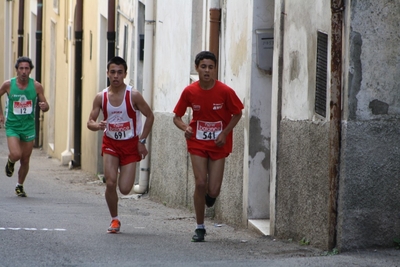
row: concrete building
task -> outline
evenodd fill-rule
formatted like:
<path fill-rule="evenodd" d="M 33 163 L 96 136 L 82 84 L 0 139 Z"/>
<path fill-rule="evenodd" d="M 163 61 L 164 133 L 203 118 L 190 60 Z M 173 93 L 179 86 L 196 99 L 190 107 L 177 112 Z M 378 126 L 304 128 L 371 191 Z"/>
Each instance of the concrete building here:
<path fill-rule="evenodd" d="M 215 207 L 206 211 L 220 221 L 241 227 L 253 227 L 280 238 L 307 239 L 311 245 L 325 249 L 339 248 L 343 250 L 361 247 L 391 246 L 393 238 L 400 235 L 399 195 L 398 132 L 397 54 L 398 32 L 396 18 L 400 5 L 392 1 L 352 1 L 222 0 L 105 0 L 93 1 L 71 0 L 50 2 L 14 0 L 5 2 L 0 14 L 4 27 L 5 42 L 0 45 L 4 62 L 0 69 L 3 80 L 13 76 L 13 65 L 21 49 L 19 41 L 23 38 L 22 53 L 41 63 L 40 78 L 51 108 L 41 119 L 39 146 L 68 167 L 79 167 L 95 175 L 102 172 L 102 159 L 100 153 L 101 134 L 87 130 L 86 124 L 95 94 L 107 86 L 106 64 L 109 57 L 115 55 L 123 56 L 129 62 L 126 83 L 140 90 L 154 111 L 155 121 L 148 145 L 150 156 L 138 165 L 137 182 L 132 193 L 148 192 L 151 198 L 174 207 L 193 209 L 192 199 L 194 180 L 183 134 L 172 124 L 173 109 L 184 87 L 197 79 L 194 67 L 194 57 L 200 50 L 211 50 L 219 56 L 218 79 L 232 87 L 245 105 L 243 117 L 234 130 L 234 151 L 227 159 L 223 186 Z M 42 40 L 35 39 L 38 27 L 42 27 Z M 190 120 L 191 114 L 189 109 L 184 119 Z M 38 49 L 42 51 L 41 59 L 36 58 Z"/>
<path fill-rule="evenodd" d="M 395 77 L 398 72 L 398 39 L 399 34 L 397 14 L 400 10 L 400 3 L 393 1 L 282 1 L 275 1 L 275 44 L 273 90 L 272 165 L 272 180 L 271 188 L 275 188 L 275 215 L 271 216 L 275 235 L 282 237 L 306 238 L 314 245 L 325 248 L 337 247 L 343 250 L 365 247 L 393 246 L 393 238 L 400 235 L 400 198 L 399 191 L 400 187 L 398 147 L 399 115 L 398 91 L 399 83 Z"/>

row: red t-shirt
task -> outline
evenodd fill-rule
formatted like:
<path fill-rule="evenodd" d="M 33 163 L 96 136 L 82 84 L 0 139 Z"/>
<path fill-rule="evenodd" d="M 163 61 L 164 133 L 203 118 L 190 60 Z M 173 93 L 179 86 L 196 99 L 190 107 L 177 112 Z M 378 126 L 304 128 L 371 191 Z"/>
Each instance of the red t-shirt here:
<path fill-rule="evenodd" d="M 215 140 L 218 135 L 230 122 L 232 115 L 239 114 L 244 107 L 234 90 L 220 81 L 216 81 L 214 87 L 208 90 L 201 89 L 198 81 L 191 84 L 184 89 L 174 111 L 177 116 L 181 117 L 185 114 L 187 107 L 192 108 L 193 113 L 193 117 L 190 124 L 193 130 L 193 134 L 191 138 L 187 140 L 187 147 L 193 149 L 199 149 L 208 151 L 230 153 L 232 152 L 232 146 L 233 130 L 226 136 L 226 144 L 222 147 L 216 147 Z"/>

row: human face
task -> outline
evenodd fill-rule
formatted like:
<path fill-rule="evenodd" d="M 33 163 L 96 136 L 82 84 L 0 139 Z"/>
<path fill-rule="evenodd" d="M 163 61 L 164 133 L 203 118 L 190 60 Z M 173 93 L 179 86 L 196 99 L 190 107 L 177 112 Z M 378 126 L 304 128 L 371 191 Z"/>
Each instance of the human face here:
<path fill-rule="evenodd" d="M 206 82 L 211 81 L 213 80 L 213 76 L 215 71 L 215 64 L 213 60 L 209 59 L 204 59 L 199 62 L 198 66 L 196 66 L 196 71 L 198 72 L 199 76 L 199 80 L 202 81 Z"/>
<path fill-rule="evenodd" d="M 17 76 L 19 80 L 24 82 L 27 81 L 31 72 L 30 64 L 27 62 L 22 62 L 18 64 L 17 72 Z"/>
<path fill-rule="evenodd" d="M 117 87 L 123 85 L 124 83 L 124 79 L 125 79 L 127 74 L 123 65 L 110 64 L 109 68 L 107 72 L 107 75 L 110 81 L 110 83 L 113 87 Z"/>

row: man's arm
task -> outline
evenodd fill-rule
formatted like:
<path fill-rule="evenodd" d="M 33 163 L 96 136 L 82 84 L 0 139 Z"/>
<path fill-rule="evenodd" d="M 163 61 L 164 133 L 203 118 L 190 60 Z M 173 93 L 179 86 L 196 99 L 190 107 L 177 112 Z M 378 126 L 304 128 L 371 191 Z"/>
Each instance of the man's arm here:
<path fill-rule="evenodd" d="M 242 116 L 242 111 L 239 112 L 241 113 L 232 115 L 231 119 L 227 126 L 226 126 L 218 136 L 215 142 L 218 147 L 222 147 L 226 142 L 226 137 L 233 129 L 237 124 L 241 118 Z"/>
<path fill-rule="evenodd" d="M 44 91 L 43 87 L 39 82 L 35 81 L 35 87 L 37 95 L 39 100 L 38 104 L 40 108 L 43 112 L 47 112 L 49 109 L 49 105 L 44 95 Z"/>
<path fill-rule="evenodd" d="M 151 130 L 154 120 L 154 115 L 151 109 L 143 97 L 137 90 L 133 89 L 131 91 L 131 97 L 133 105 L 146 117 L 146 120 L 143 127 L 141 135 L 138 140 L 146 139 L 148 136 Z M 142 159 L 143 159 L 147 156 L 148 152 L 146 147 L 143 142 L 139 142 L 138 145 L 138 152 L 140 156 L 141 154 Z"/>
<path fill-rule="evenodd" d="M 1 85 L 0 90 L 0 123 L 3 124 L 4 124 L 5 121 L 4 116 L 2 105 L 1 98 L 4 94 L 9 92 L 10 88 L 10 80 L 7 80 Z M 1 128 L 1 124 L 0 126 Z"/>
<path fill-rule="evenodd" d="M 192 127 L 188 125 L 184 122 L 180 116 L 175 115 L 173 119 L 174 124 L 181 130 L 185 132 L 184 133 L 185 138 L 190 139 L 193 133 Z"/>
<path fill-rule="evenodd" d="M 151 130 L 154 120 L 154 115 L 151 109 L 143 97 L 138 91 L 133 89 L 131 92 L 132 102 L 136 107 L 146 118 L 146 120 L 143 127 L 141 135 L 138 139 L 143 139 L 147 138 Z"/>
<path fill-rule="evenodd" d="M 99 116 L 102 105 L 102 91 L 95 96 L 93 103 L 92 111 L 90 113 L 89 118 L 87 124 L 87 128 L 93 131 L 95 131 L 104 130 L 106 126 L 106 121 L 103 121 L 97 122 L 98 116 Z"/>

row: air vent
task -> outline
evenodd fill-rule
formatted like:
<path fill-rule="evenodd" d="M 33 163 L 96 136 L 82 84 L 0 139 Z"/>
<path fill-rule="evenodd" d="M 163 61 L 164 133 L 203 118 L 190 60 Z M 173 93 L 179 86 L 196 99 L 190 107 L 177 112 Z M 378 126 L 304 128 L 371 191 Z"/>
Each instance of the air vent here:
<path fill-rule="evenodd" d="M 321 116 L 326 117 L 326 110 L 327 88 L 327 68 L 328 46 L 328 35 L 322 32 L 318 32 L 317 39 L 317 50 L 316 73 L 316 82 L 315 105 L 315 112 Z"/>

